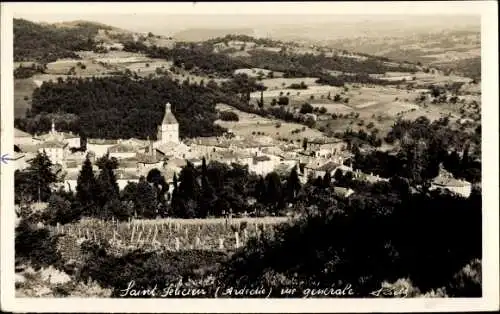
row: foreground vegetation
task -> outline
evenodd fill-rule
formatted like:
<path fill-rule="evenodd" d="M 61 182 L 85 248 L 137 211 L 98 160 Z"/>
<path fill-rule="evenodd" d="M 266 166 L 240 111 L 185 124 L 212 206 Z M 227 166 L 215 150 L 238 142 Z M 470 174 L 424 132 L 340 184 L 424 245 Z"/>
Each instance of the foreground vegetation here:
<path fill-rule="evenodd" d="M 481 260 L 481 193 L 475 192 L 467 199 L 448 194 L 430 193 L 414 193 L 400 181 L 394 179 L 391 183 L 365 184 L 363 190 L 348 200 L 332 200 L 327 197 L 330 193 L 322 187 L 307 186 L 308 198 L 317 205 L 303 209 L 304 216 L 294 223 L 282 225 L 273 235 L 250 239 L 248 243 L 233 254 L 211 252 L 197 249 L 172 251 L 136 249 L 118 255 L 108 240 L 84 241 L 80 246 L 79 261 L 69 261 L 55 248 L 58 237 L 23 220 L 16 232 L 16 258 L 19 264 L 26 263 L 40 267 L 52 265 L 70 273 L 74 281 L 85 282 L 92 278 L 100 287 L 112 289 L 116 297 L 133 279 L 139 288 L 153 288 L 155 284 L 162 285 L 181 282 L 183 286 L 204 289 L 208 293 L 199 297 L 209 297 L 217 286 L 273 287 L 274 297 L 281 297 L 280 288 L 296 288 L 299 292 L 319 281 L 320 286 L 340 286 L 350 283 L 356 292 L 355 297 L 369 297 L 371 291 L 379 289 L 383 283 L 392 284 L 402 280 L 411 286 L 414 296 L 427 293 L 437 296 L 481 296 L 481 291 L 477 260 Z"/>

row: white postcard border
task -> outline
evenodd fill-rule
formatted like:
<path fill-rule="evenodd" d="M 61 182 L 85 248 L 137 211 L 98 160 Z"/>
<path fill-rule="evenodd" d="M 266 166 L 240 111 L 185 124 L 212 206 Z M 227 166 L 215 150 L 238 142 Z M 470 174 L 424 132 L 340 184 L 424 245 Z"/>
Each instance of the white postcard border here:
<path fill-rule="evenodd" d="M 483 298 L 405 299 L 288 299 L 284 300 L 266 299 L 246 300 L 224 299 L 149 299 L 79 299 L 75 298 L 55 299 L 15 298 L 14 279 L 14 192 L 12 167 L 1 165 L 1 299 L 2 311 L 25 312 L 207 312 L 344 312 L 473 311 L 495 310 L 499 308 L 498 195 L 498 58 L 498 31 L 497 3 L 493 1 L 457 1 L 425 2 L 416 1 L 412 2 L 344 2 L 216 3 L 8 3 L 1 4 L 1 152 L 12 154 L 13 138 L 13 51 L 12 17 L 17 13 L 98 14 L 167 14 L 298 14 L 354 14 L 363 15 L 386 14 L 428 15 L 432 14 L 455 15 L 481 15 L 482 31 L 482 89 L 483 209 Z"/>

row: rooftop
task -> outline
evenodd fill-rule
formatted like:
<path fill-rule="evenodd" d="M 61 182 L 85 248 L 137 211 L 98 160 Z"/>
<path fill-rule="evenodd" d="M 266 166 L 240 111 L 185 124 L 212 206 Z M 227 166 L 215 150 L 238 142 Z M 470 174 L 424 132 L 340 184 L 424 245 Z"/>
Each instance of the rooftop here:
<path fill-rule="evenodd" d="M 153 164 L 158 163 L 163 161 L 163 157 L 159 155 L 154 155 L 137 153 L 137 161 L 138 163 L 149 164 Z"/>
<path fill-rule="evenodd" d="M 330 161 L 322 165 L 315 170 L 320 171 L 324 171 L 328 172 L 332 171 L 341 165 L 332 161 Z"/>
<path fill-rule="evenodd" d="M 253 158 L 253 162 L 255 163 L 265 161 L 270 161 L 271 159 L 270 157 L 263 155 L 261 156 L 254 156 Z"/>
<path fill-rule="evenodd" d="M 170 142 L 168 143 L 162 144 L 155 148 L 158 150 L 158 151 L 168 156 L 168 155 L 172 155 L 176 152 L 184 152 L 188 150 L 189 149 L 185 144 L 181 143 L 176 143 Z"/>
<path fill-rule="evenodd" d="M 108 152 L 111 153 L 132 153 L 136 151 L 137 149 L 137 148 L 129 144 L 119 143 L 115 145 L 108 148 Z"/>
<path fill-rule="evenodd" d="M 206 146 L 212 146 L 224 148 L 229 148 L 230 144 L 226 139 L 219 138 L 215 137 L 197 137 L 199 138 L 194 138 L 188 141 L 189 144 L 192 144 Z"/>
<path fill-rule="evenodd" d="M 54 140 L 49 140 L 51 141 L 47 141 L 38 145 L 38 148 L 44 149 L 45 148 L 64 148 L 69 144 Z"/>
<path fill-rule="evenodd" d="M 177 158 L 172 158 L 167 161 L 167 167 L 176 167 L 180 168 L 184 167 L 187 163 L 185 159 Z"/>
<path fill-rule="evenodd" d="M 29 145 L 19 144 L 18 146 L 21 151 L 25 153 L 37 153 L 38 151 L 38 145 Z"/>
<path fill-rule="evenodd" d="M 135 168 L 137 167 L 138 159 L 136 158 L 126 158 L 122 159 L 119 159 L 118 162 L 118 168 Z"/>
<path fill-rule="evenodd" d="M 14 128 L 14 137 L 17 138 L 29 137 L 30 139 L 32 136 L 32 135 L 28 133 L 23 131 L 16 128 Z"/>
<path fill-rule="evenodd" d="M 87 144 L 102 145 L 114 145 L 118 143 L 118 140 L 110 139 L 88 139 L 87 142 Z"/>

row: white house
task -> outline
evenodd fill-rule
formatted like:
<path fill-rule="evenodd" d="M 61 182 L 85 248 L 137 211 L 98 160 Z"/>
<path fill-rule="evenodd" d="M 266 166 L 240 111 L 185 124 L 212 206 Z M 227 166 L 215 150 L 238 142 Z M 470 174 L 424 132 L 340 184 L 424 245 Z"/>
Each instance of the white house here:
<path fill-rule="evenodd" d="M 268 174 L 269 173 L 273 172 L 277 165 L 280 163 L 279 158 L 273 158 L 273 156 L 265 155 L 262 155 L 258 156 L 254 156 L 251 163 L 249 163 L 249 172 L 255 174 L 264 176 Z"/>
<path fill-rule="evenodd" d="M 87 142 L 87 152 L 92 152 L 94 153 L 96 158 L 100 158 L 108 153 L 109 148 L 117 144 L 118 142 L 117 140 L 95 139 L 88 139 Z"/>
<path fill-rule="evenodd" d="M 120 141 L 119 143 L 108 148 L 108 152 L 110 157 L 115 157 L 113 158 L 121 159 L 132 158 L 136 156 L 137 147 L 127 144 L 124 143 Z"/>
<path fill-rule="evenodd" d="M 67 143 L 60 142 L 58 141 L 53 140 L 51 141 L 47 141 L 43 143 L 38 145 L 38 152 L 40 153 L 45 152 L 52 163 L 52 164 L 56 164 L 63 165 L 65 160 Z"/>
<path fill-rule="evenodd" d="M 315 157 L 329 158 L 335 155 L 338 155 L 346 149 L 346 143 L 340 139 L 332 138 L 319 138 L 317 139 L 313 139 L 307 142 L 307 150 L 315 153 Z"/>
<path fill-rule="evenodd" d="M 469 181 L 455 179 L 452 174 L 448 172 L 440 164 L 440 169 L 439 174 L 431 183 L 430 190 L 443 189 L 462 196 L 466 198 L 470 196 L 472 189 L 472 185 Z"/>

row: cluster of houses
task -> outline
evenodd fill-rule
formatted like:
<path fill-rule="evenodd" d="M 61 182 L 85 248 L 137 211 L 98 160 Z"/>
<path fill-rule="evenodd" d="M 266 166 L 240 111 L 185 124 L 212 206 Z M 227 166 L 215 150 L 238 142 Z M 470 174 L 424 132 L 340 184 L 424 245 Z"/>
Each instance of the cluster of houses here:
<path fill-rule="evenodd" d="M 16 169 L 21 170 L 29 166 L 29 162 L 38 153 L 45 152 L 51 161 L 64 189 L 68 191 L 76 191 L 77 179 L 84 160 L 88 156 L 93 163 L 97 174 L 98 170 L 95 161 L 106 154 L 117 159 L 118 163 L 116 174 L 118 184 L 121 190 L 130 182 L 138 182 L 141 176 L 146 176 L 151 169 L 159 169 L 168 184 L 173 184 L 174 174 L 178 175 L 184 166 L 189 162 L 196 166 L 201 165 L 204 157 L 207 162 L 214 161 L 229 165 L 236 164 L 247 166 L 250 173 L 263 176 L 274 171 L 286 176 L 295 166 L 299 171 L 299 177 L 304 183 L 308 178 L 323 177 L 328 171 L 333 179 L 337 170 L 353 172 L 355 178 L 372 182 L 387 181 L 387 179 L 355 171 L 346 164 L 351 156 L 344 141 L 333 138 L 322 138 L 309 140 L 306 150 L 300 145 L 277 143 L 271 138 L 262 136 L 247 138 L 236 136 L 204 137 L 194 138 L 181 141 L 179 137 L 179 125 L 171 110 L 170 104 L 166 104 L 164 118 L 158 129 L 157 140 L 125 139 L 112 140 L 106 139 L 87 139 L 85 151 L 80 150 L 80 137 L 75 134 L 57 131 L 53 122 L 51 131 L 46 134 L 34 136 L 20 130 L 15 129 L 15 152 L 13 158 Z M 452 190 L 463 195 L 467 194 L 467 189 L 453 189 Z M 342 193 L 346 196 L 351 195 L 353 191 L 347 189 Z M 442 184 L 446 187 L 446 182 L 437 180 L 435 185 Z M 456 185 L 455 181 L 448 179 L 448 183 Z"/>

